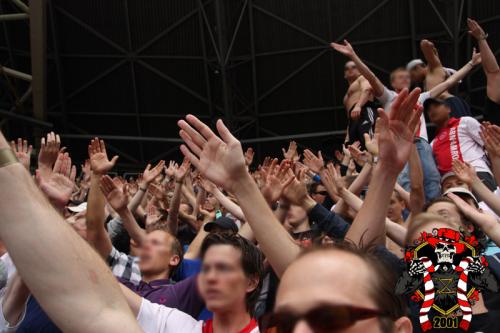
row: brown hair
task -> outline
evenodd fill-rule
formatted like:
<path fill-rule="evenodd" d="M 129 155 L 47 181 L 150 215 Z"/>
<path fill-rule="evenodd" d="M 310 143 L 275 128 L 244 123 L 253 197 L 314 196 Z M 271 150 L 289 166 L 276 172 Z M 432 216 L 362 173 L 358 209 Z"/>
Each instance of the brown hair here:
<path fill-rule="evenodd" d="M 181 265 L 184 253 L 183 252 L 183 248 L 179 240 L 173 235 L 165 222 L 160 221 L 151 224 L 146 227 L 146 233 L 150 233 L 154 231 L 162 231 L 168 234 L 172 238 L 171 245 L 171 250 L 173 255 L 179 256 L 179 263 L 175 266 L 170 266 L 169 277 L 173 276 Z"/>
<path fill-rule="evenodd" d="M 208 249 L 213 246 L 220 245 L 229 245 L 235 248 L 241 252 L 241 265 L 246 277 L 258 279 L 257 287 L 251 292 L 247 294 L 245 298 L 247 311 L 252 315 L 259 296 L 262 284 L 264 269 L 263 260 L 263 256 L 260 250 L 251 242 L 237 234 L 218 233 L 208 234 L 201 245 L 200 254 L 202 261 Z"/>
<path fill-rule="evenodd" d="M 390 72 L 390 81 L 391 83 L 394 79 L 395 75 L 399 72 L 407 72 L 407 70 L 403 67 L 399 67 L 395 69 Z"/>
<path fill-rule="evenodd" d="M 387 332 L 392 331 L 394 323 L 397 319 L 407 315 L 408 311 L 405 300 L 402 296 L 396 295 L 395 290 L 396 284 L 399 277 L 399 273 L 395 266 L 390 262 L 384 254 L 383 247 L 371 245 L 367 246 L 358 246 L 352 242 L 344 240 L 336 243 L 332 246 L 326 247 L 324 246 L 320 247 L 316 246 L 308 249 L 301 254 L 301 257 L 318 252 L 340 251 L 354 255 L 366 263 L 372 273 L 373 278 L 371 281 L 370 296 L 380 310 L 387 317 L 380 317 L 381 332 Z"/>

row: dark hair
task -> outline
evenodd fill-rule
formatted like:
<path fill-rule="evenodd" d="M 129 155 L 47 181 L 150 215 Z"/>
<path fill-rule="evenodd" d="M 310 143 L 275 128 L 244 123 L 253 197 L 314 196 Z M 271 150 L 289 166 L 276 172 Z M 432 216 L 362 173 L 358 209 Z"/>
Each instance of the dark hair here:
<path fill-rule="evenodd" d="M 154 231 L 162 231 L 168 234 L 172 238 L 171 249 L 173 255 L 179 256 L 179 263 L 175 266 L 170 266 L 169 277 L 173 276 L 182 263 L 184 253 L 183 252 L 183 248 L 180 242 L 170 231 L 168 226 L 165 222 L 160 221 L 151 224 L 146 227 L 146 233 L 150 233 Z"/>
<path fill-rule="evenodd" d="M 252 315 L 261 290 L 264 270 L 263 261 L 263 256 L 260 250 L 252 243 L 238 234 L 215 233 L 207 235 L 201 246 L 200 255 L 201 259 L 203 260 L 208 249 L 213 246 L 220 245 L 229 245 L 237 249 L 241 252 L 241 265 L 246 277 L 258 279 L 258 285 L 254 290 L 246 295 L 246 307 L 248 312 Z"/>
<path fill-rule="evenodd" d="M 340 251 L 354 255 L 366 263 L 372 274 L 373 278 L 371 281 L 370 296 L 377 306 L 378 310 L 387 316 L 385 317 L 380 317 L 380 326 L 382 332 L 388 332 L 393 331 L 394 321 L 404 316 L 408 316 L 408 309 L 404 297 L 400 296 L 395 293 L 396 285 L 399 275 L 399 270 L 384 254 L 383 247 L 374 245 L 362 246 L 358 246 L 352 242 L 343 240 L 336 243 L 332 246 L 316 246 L 308 249 L 301 254 L 301 257 L 313 253 L 324 251 Z"/>

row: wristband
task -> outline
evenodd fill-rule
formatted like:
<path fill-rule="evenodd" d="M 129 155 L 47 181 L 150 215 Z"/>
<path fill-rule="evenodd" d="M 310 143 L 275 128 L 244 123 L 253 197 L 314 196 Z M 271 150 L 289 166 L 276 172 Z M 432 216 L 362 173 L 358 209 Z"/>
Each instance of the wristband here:
<path fill-rule="evenodd" d="M 483 34 L 485 35 L 480 36 L 478 40 L 486 40 L 488 37 L 489 36 L 488 33 Z"/>
<path fill-rule="evenodd" d="M 139 187 L 139 190 L 144 192 L 147 191 L 147 188 L 145 188 Z"/>
<path fill-rule="evenodd" d="M 0 149 L 0 168 L 16 163 L 18 163 L 18 160 L 14 152 L 11 148 Z"/>

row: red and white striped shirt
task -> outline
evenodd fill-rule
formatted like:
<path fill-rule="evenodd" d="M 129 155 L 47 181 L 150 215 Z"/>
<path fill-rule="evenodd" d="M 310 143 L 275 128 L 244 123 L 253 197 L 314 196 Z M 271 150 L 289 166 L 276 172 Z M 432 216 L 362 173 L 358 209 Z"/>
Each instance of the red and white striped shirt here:
<path fill-rule="evenodd" d="M 475 118 L 469 117 L 463 117 L 461 118 L 450 118 L 446 127 L 442 128 L 438 130 L 434 139 L 431 144 L 439 172 L 442 174 L 452 171 L 452 161 L 457 159 L 468 163 L 474 166 L 477 172 L 487 172 L 491 174 L 491 172 L 486 154 L 483 148 L 484 144 L 480 136 L 480 124 Z"/>

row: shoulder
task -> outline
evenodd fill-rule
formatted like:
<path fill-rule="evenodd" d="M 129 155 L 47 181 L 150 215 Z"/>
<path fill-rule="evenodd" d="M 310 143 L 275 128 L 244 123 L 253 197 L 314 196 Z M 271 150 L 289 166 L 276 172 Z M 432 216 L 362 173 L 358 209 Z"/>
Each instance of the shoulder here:
<path fill-rule="evenodd" d="M 202 322 L 199 322 L 187 314 L 176 309 L 153 303 L 148 300 L 143 298 L 139 312 L 137 316 L 137 320 L 142 329 L 146 332 L 171 333 L 178 332 L 183 332 L 190 333 L 201 332 L 201 328 Z"/>

